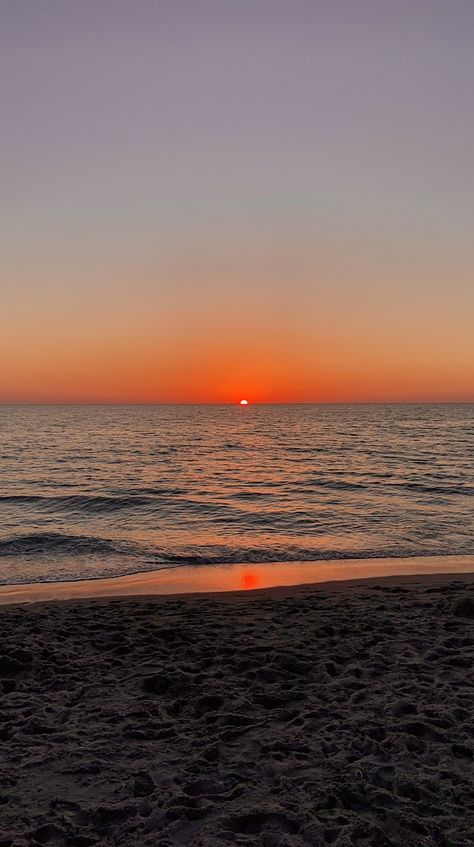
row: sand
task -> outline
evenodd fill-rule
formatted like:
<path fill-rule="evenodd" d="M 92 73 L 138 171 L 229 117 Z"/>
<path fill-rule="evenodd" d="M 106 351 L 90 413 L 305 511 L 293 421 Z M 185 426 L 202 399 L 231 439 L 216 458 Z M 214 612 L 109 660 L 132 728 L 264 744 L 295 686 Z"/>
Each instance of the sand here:
<path fill-rule="evenodd" d="M 381 580 L 211 597 L 93 600 L 3 607 L 0 612 L 0 845 L 188 845 L 336 846 L 433 845 L 452 847 L 474 844 L 473 737 L 474 594 L 472 576 Z"/>

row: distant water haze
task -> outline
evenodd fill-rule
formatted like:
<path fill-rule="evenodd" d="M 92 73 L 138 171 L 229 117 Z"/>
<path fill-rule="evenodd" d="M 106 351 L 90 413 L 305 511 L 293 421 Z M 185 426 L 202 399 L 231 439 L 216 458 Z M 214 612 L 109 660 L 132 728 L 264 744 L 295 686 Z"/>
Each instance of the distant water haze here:
<path fill-rule="evenodd" d="M 474 487 L 473 434 L 474 409 L 473 405 L 250 405 L 242 407 L 237 403 L 231 406 L 0 406 L 0 582 L 15 583 L 114 576 L 140 571 L 228 563 L 261 563 L 383 557 L 441 556 L 474 553 L 472 498 Z"/>

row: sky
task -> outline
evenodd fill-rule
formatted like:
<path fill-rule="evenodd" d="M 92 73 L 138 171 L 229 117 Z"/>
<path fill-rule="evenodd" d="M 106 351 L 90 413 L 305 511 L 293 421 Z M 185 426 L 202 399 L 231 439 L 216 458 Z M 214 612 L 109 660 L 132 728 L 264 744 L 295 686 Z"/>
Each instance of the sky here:
<path fill-rule="evenodd" d="M 469 0 L 100 0 L 0 0 L 0 158 L 2 195 L 0 213 L 0 402 L 236 402 L 244 396 L 253 402 L 465 401 L 474 399 L 474 105 L 474 4 Z"/>

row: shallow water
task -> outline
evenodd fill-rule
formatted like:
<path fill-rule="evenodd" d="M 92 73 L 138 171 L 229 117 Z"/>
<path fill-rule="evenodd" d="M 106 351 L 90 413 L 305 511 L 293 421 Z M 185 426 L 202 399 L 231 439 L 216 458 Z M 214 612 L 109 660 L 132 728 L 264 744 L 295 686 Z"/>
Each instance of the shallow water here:
<path fill-rule="evenodd" d="M 336 406 L 35 406 L 0 407 L 0 582 L 20 582 L 110 576 L 165 567 L 234 562 L 306 561 L 324 559 L 455 555 L 473 553 L 473 448 L 474 420 L 473 405 L 406 405 Z"/>

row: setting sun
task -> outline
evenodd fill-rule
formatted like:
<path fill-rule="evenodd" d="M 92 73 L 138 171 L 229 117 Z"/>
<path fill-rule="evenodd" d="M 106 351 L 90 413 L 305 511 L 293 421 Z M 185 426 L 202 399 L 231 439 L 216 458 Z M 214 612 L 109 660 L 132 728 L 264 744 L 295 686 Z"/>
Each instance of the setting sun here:
<path fill-rule="evenodd" d="M 244 399 L 240 400 L 240 406 L 244 406 L 248 405 L 248 401 L 248 400 Z"/>

